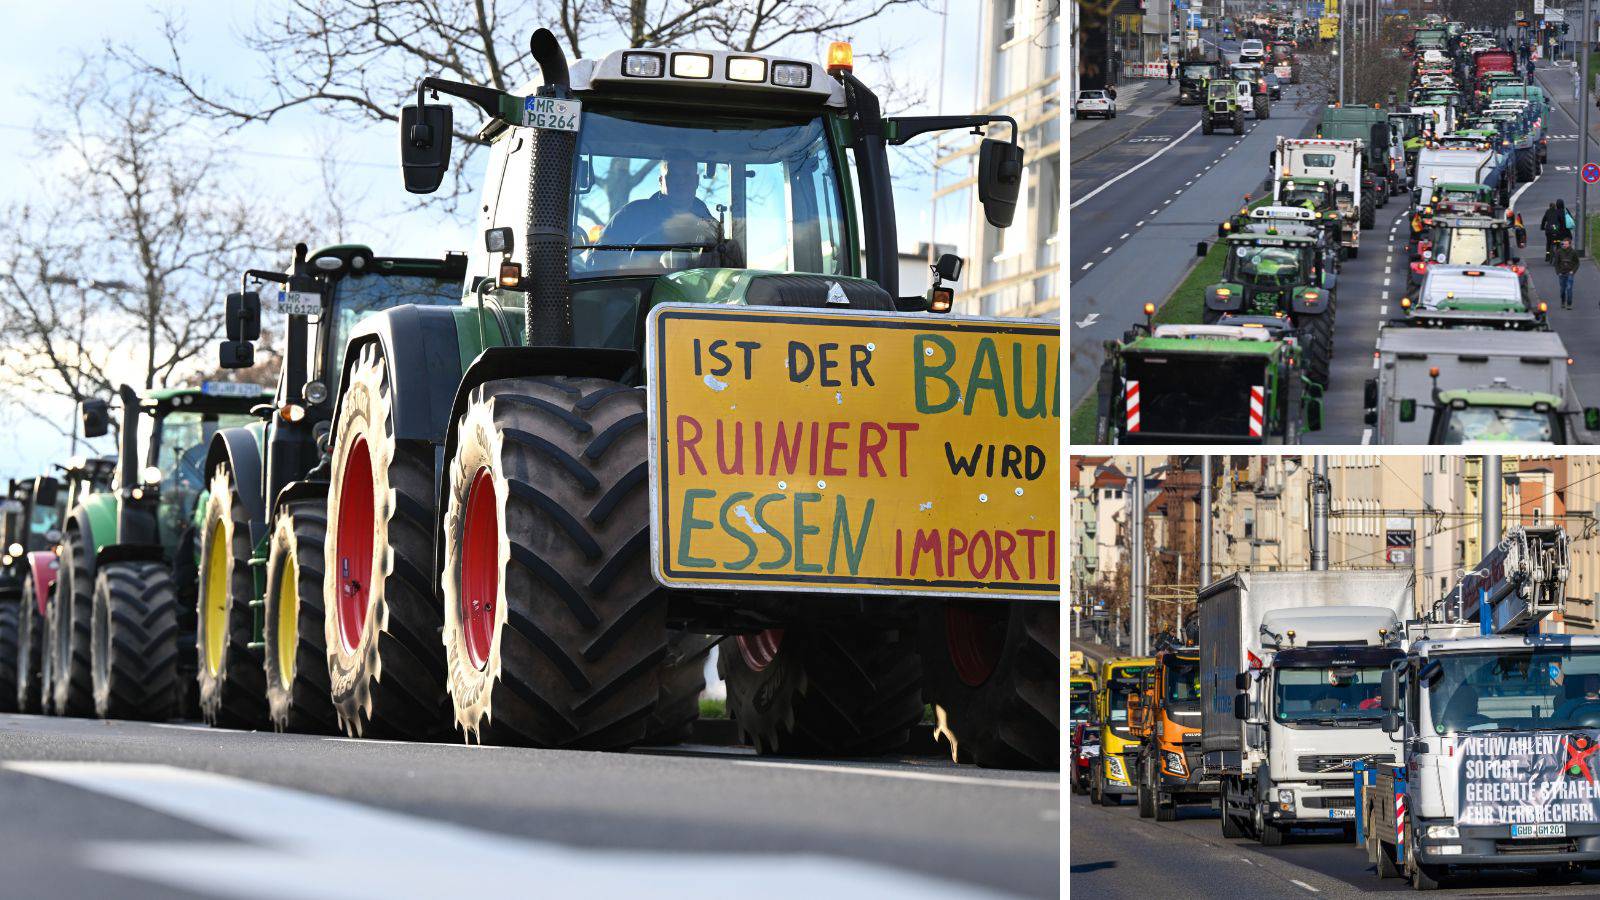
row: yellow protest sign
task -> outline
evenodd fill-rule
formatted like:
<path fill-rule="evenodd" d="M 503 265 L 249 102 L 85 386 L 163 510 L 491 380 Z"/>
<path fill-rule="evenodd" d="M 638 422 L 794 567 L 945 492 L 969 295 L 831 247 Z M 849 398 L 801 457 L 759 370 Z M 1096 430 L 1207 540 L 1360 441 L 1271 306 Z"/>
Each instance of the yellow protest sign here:
<path fill-rule="evenodd" d="M 1059 594 L 1060 376 L 1059 327 L 1048 323 L 887 313 L 663 304 L 651 310 L 647 332 L 653 563 L 658 581 L 673 587 L 1048 598 Z"/>

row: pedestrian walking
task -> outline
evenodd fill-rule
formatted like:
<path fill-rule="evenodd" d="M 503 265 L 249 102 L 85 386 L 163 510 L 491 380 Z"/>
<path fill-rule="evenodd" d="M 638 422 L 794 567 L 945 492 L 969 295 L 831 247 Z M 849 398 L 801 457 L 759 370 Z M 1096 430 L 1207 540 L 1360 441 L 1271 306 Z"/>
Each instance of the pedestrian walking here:
<path fill-rule="evenodd" d="M 1562 239 L 1571 239 L 1575 222 L 1565 208 L 1563 200 L 1558 199 L 1549 206 L 1540 222 L 1540 229 L 1546 236 L 1545 256 L 1546 262 L 1553 262 L 1553 251 Z"/>
<path fill-rule="evenodd" d="M 1555 266 L 1560 286 L 1560 300 L 1562 309 L 1572 309 L 1575 274 L 1580 266 L 1581 259 L 1569 236 L 1562 240 L 1554 253 Z"/>

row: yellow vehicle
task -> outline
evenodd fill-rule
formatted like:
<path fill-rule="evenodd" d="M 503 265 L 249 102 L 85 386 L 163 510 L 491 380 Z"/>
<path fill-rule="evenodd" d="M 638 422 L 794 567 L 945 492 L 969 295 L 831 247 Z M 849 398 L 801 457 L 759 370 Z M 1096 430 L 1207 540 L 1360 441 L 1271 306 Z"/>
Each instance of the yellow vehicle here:
<path fill-rule="evenodd" d="M 1141 692 L 1129 701 L 1130 732 L 1141 741 L 1134 774 L 1140 816 L 1169 822 L 1176 818 L 1176 806 L 1187 803 L 1209 803 L 1218 796 L 1219 782 L 1201 779 L 1201 698 L 1198 647 L 1170 645 L 1156 653 L 1155 664 L 1145 673 Z"/>
<path fill-rule="evenodd" d="M 1133 778 L 1140 742 L 1132 733 L 1128 716 L 1128 699 L 1140 689 L 1144 673 L 1156 663 L 1153 657 L 1119 658 L 1106 661 L 1101 667 L 1101 684 L 1096 701 L 1097 716 L 1100 723 L 1100 760 L 1094 771 L 1090 784 L 1091 801 L 1102 805 L 1120 805 L 1122 797 L 1137 793 Z"/>
<path fill-rule="evenodd" d="M 1335 17 L 1321 17 L 1318 22 L 1319 30 L 1319 39 L 1326 41 L 1337 38 L 1338 32 L 1338 19 Z"/>
<path fill-rule="evenodd" d="M 1073 675 L 1086 674 L 1086 660 L 1083 651 L 1079 650 L 1069 650 L 1069 673 Z"/>
<path fill-rule="evenodd" d="M 1069 687 L 1069 720 L 1074 722 L 1090 719 L 1094 710 L 1096 682 L 1092 676 L 1084 674 L 1070 676 Z"/>

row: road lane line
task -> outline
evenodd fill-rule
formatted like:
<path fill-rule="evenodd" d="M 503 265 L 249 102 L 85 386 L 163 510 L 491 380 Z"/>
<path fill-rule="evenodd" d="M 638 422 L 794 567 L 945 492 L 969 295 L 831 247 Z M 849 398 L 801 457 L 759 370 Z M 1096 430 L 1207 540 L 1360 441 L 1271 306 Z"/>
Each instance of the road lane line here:
<path fill-rule="evenodd" d="M 1102 250 L 1102 254 L 1109 254 L 1113 251 L 1112 247 L 1108 246 Z"/>
<path fill-rule="evenodd" d="M 867 863 L 812 854 L 672 852 L 582 848 L 546 841 L 523 839 L 335 798 L 218 774 L 150 764 L 17 761 L 4 764 L 4 768 L 131 803 L 247 842 L 237 845 L 212 839 L 91 841 L 83 849 L 87 867 L 189 891 L 203 883 L 208 893 L 240 897 L 333 897 L 454 896 L 461 892 L 461 861 L 470 859 L 475 887 L 493 894 L 527 894 L 529 873 L 538 872 L 538 894 L 550 896 L 635 896 L 645 884 L 651 896 L 706 897 L 707 872 L 714 871 L 734 884 L 763 883 L 763 893 L 798 898 L 822 896 L 966 897 L 993 896 L 992 892 Z M 359 872 L 353 875 L 350 860 L 360 860 Z"/>
<path fill-rule="evenodd" d="M 1390 291 L 1382 291 L 1381 294 L 1381 299 L 1387 301 L 1390 297 Z"/>
<path fill-rule="evenodd" d="M 1380 316 L 1387 316 L 1387 305 L 1385 304 L 1380 306 L 1379 310 Z"/>
<path fill-rule="evenodd" d="M 1366 445 L 1370 444 L 1372 429 L 1368 427 L 1363 429 L 1361 444 Z"/>
<path fill-rule="evenodd" d="M 1385 287 L 1390 286 L 1391 280 L 1390 278 L 1385 278 L 1383 283 Z"/>
<path fill-rule="evenodd" d="M 1060 782 L 991 778 L 920 771 L 779 761 L 772 761 L 757 759 L 731 759 L 732 764 L 851 775 L 927 781 L 958 784 L 1060 792 Z"/>
<path fill-rule="evenodd" d="M 1119 240 L 1126 240 L 1130 236 L 1131 232 L 1129 233 L 1123 233 L 1119 238 Z"/>
<path fill-rule="evenodd" d="M 1081 267 L 1081 271 L 1085 271 L 1089 269 L 1094 265 L 1093 261 L 1086 263 Z"/>
<path fill-rule="evenodd" d="M 1078 199 L 1069 205 L 1069 210 L 1074 209 L 1103 191 L 1147 165 L 1153 162 L 1182 141 L 1200 129 L 1199 123 L 1195 123 L 1189 130 L 1165 145 L 1153 155 L 1119 175 L 1113 178 L 1083 197 Z"/>
<path fill-rule="evenodd" d="M 1290 882 L 1312 892 L 1320 893 L 1320 890 L 1304 882 L 1297 879 L 1290 879 Z"/>
<path fill-rule="evenodd" d="M 1145 220 L 1141 220 L 1135 223 L 1137 224 L 1134 226 L 1136 229 L 1143 226 L 1145 224 Z"/>
<path fill-rule="evenodd" d="M 1508 204 L 1508 208 L 1514 209 L 1516 203 L 1522 194 L 1538 180 L 1537 176 L 1533 181 L 1525 182 L 1512 196 Z"/>
<path fill-rule="evenodd" d="M 1149 215 L 1153 216 L 1159 213 L 1159 208 L 1155 208 L 1157 209 L 1152 209 L 1149 213 Z"/>

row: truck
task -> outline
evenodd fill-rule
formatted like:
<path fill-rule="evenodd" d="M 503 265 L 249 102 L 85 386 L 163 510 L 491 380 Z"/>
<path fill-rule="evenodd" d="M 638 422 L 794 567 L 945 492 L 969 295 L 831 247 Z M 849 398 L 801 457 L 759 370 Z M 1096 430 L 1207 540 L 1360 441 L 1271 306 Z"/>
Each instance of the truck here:
<path fill-rule="evenodd" d="M 1137 802 L 1140 817 L 1167 821 L 1175 820 L 1179 805 L 1209 804 L 1217 797 L 1218 783 L 1202 774 L 1200 744 L 1200 661 L 1198 647 L 1168 644 L 1155 653 L 1153 666 L 1144 674 L 1145 685 L 1140 694 L 1130 700 L 1131 733 L 1141 741 L 1134 770 L 1137 781 Z"/>
<path fill-rule="evenodd" d="M 1487 96 L 1485 84 L 1489 76 L 1496 73 L 1509 73 L 1517 71 L 1517 62 L 1515 54 L 1508 50 L 1490 49 L 1474 53 L 1472 57 L 1469 85 L 1473 93 L 1482 95 L 1477 99 L 1484 100 Z"/>
<path fill-rule="evenodd" d="M 1531 870 L 1546 876 L 1572 873 L 1600 862 L 1600 800 L 1592 757 L 1600 737 L 1600 636 L 1558 633 L 1543 626 L 1552 614 L 1565 611 L 1569 572 L 1568 537 L 1561 527 L 1514 526 L 1418 620 L 1406 623 L 1403 656 L 1383 675 L 1380 694 L 1383 730 L 1395 759 L 1364 763 L 1353 792 L 1359 813 L 1357 836 L 1380 878 L 1406 877 L 1417 890 L 1435 889 L 1468 872 Z"/>
<path fill-rule="evenodd" d="M 1589 442 L 1590 434 L 1600 423 L 1600 410 L 1581 407 L 1568 374 L 1569 356 L 1559 334 L 1551 331 L 1504 330 L 1487 339 L 1481 331 L 1434 327 L 1381 328 L 1376 347 L 1378 374 L 1364 384 L 1365 424 L 1374 428 L 1373 442 L 1385 444 L 1453 444 L 1494 440 L 1560 444 Z"/>
<path fill-rule="evenodd" d="M 1268 846 L 1281 845 L 1297 827 L 1353 826 L 1352 761 L 1393 755 L 1382 729 L 1376 702 L 1383 671 L 1401 655 L 1398 645 L 1402 621 L 1413 614 L 1415 583 L 1411 569 L 1235 573 L 1202 588 L 1199 593 L 1199 654 L 1201 701 L 1201 774 L 1218 782 L 1223 837 L 1251 836 Z"/>
<path fill-rule="evenodd" d="M 1347 255 L 1356 256 L 1359 250 L 1359 231 L 1374 227 L 1376 206 L 1381 205 L 1364 174 L 1363 165 L 1364 143 L 1361 139 L 1292 138 L 1279 136 L 1267 163 L 1273 179 L 1273 204 L 1278 205 L 1301 205 L 1298 198 L 1290 196 L 1299 178 L 1333 182 L 1335 202 L 1344 223 L 1343 232 L 1349 242 Z"/>
<path fill-rule="evenodd" d="M 940 743 L 956 758 L 989 767 L 1060 768 L 1059 703 L 1062 673 L 1056 496 L 1013 481 L 1057 475 L 1054 457 L 1014 460 L 990 489 L 955 500 L 964 484 L 939 451 L 983 431 L 1018 429 L 1001 443 L 1049 447 L 1061 423 L 1049 380 L 1061 351 L 1054 324 L 952 315 L 961 259 L 945 255 L 916 292 L 901 295 L 888 148 L 937 130 L 977 131 L 977 192 L 991 226 L 1010 226 L 1025 166 L 1014 120 L 1001 114 L 887 117 L 843 41 L 830 44 L 826 61 L 686 48 L 625 48 L 570 62 L 554 32 L 540 27 L 527 43 L 539 77 L 512 92 L 426 75 L 399 114 L 402 183 L 410 193 L 434 193 L 449 170 L 456 99 L 482 113 L 486 179 L 459 305 L 379 309 L 350 329 L 333 409 L 324 570 L 325 637 L 334 715 L 346 735 L 458 735 L 467 741 L 552 748 L 629 749 L 648 736 L 673 633 L 722 635 L 718 662 L 735 728 L 759 754 L 863 755 L 902 746 L 929 704 L 938 710 Z M 920 423 L 904 465 L 853 467 L 840 476 L 792 455 L 795 417 L 813 405 L 833 419 L 892 409 Z M 1004 490 L 1003 541 L 1033 540 L 1036 565 L 931 570 L 930 547 L 948 541 L 954 502 L 984 504 Z M 959 359 L 991 352 L 1021 360 L 1029 414 L 1001 423 L 993 396 L 981 406 L 958 377 Z M 841 541 L 831 561 L 819 557 L 818 533 L 780 528 L 776 511 L 800 507 L 802 528 L 829 528 Z M 938 492 L 920 526 L 881 519 L 900 483 L 912 511 Z M 734 465 L 732 442 L 760 428 L 767 459 Z M 873 447 L 880 424 L 861 421 L 833 431 Z M 837 368 L 845 345 L 856 347 L 857 378 Z M 660 192 L 686 197 L 687 215 L 662 206 Z M 782 430 L 786 449 L 774 464 L 766 441 Z"/>
<path fill-rule="evenodd" d="M 1099 757 L 1090 777 L 1089 792 L 1092 803 L 1107 806 L 1120 806 L 1123 797 L 1136 795 L 1134 776 L 1140 742 L 1132 733 L 1128 705 L 1129 699 L 1140 691 L 1144 675 L 1156 661 L 1151 657 L 1125 657 L 1110 659 L 1102 664 L 1100 685 L 1096 700 L 1095 720 L 1097 724 Z"/>
<path fill-rule="evenodd" d="M 1121 342 L 1107 341 L 1097 396 L 1097 442 L 1111 444 L 1206 442 L 1297 444 L 1305 432 L 1319 430 L 1322 422 L 1321 387 L 1308 377 L 1305 355 L 1293 338 L 1262 323 L 1191 325 L 1164 324 L 1130 331 Z"/>
<path fill-rule="evenodd" d="M 1494 193 L 1497 205 L 1502 208 L 1508 207 L 1514 183 L 1514 174 L 1509 168 L 1510 156 L 1497 150 L 1479 146 L 1463 147 L 1444 147 L 1428 146 L 1419 151 L 1413 195 L 1413 209 L 1426 205 L 1423 197 L 1441 185 L 1456 184 L 1473 184 L 1484 185 Z"/>
<path fill-rule="evenodd" d="M 1363 188 L 1373 191 L 1374 207 L 1381 209 L 1404 182 L 1405 178 L 1396 178 L 1397 158 L 1404 151 L 1396 144 L 1385 110 L 1372 106 L 1334 104 L 1323 109 L 1315 132 L 1318 138 L 1361 141 Z"/>

